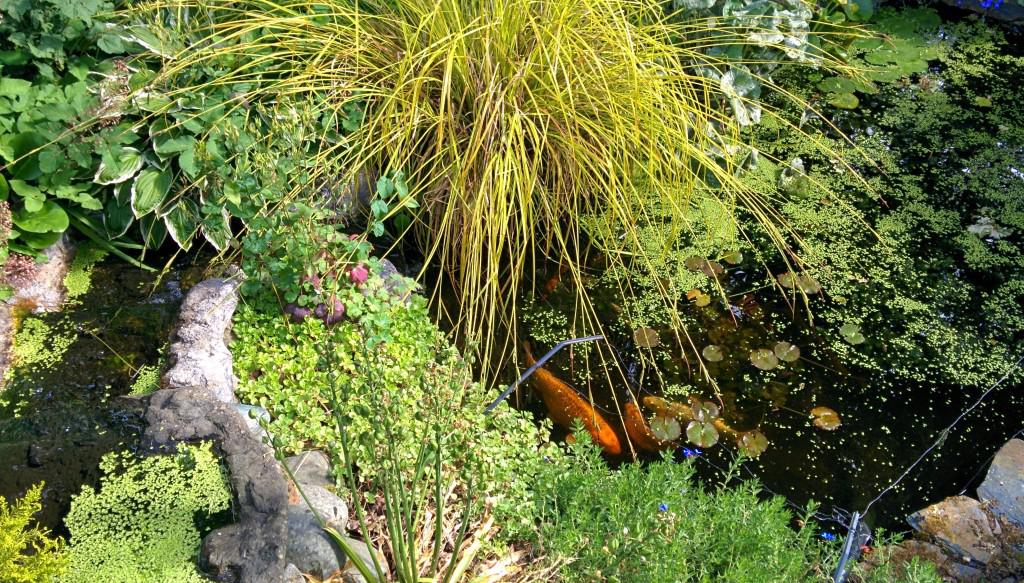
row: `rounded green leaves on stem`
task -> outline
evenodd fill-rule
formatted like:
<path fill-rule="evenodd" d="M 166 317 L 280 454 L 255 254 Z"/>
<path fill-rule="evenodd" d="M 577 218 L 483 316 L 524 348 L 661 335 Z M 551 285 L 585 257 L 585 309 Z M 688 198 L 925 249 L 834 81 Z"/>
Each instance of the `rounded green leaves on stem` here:
<path fill-rule="evenodd" d="M 26 209 L 13 215 L 12 222 L 23 234 L 28 233 L 62 233 L 69 227 L 69 218 L 65 211 L 56 203 L 52 201 L 45 201 L 38 210 L 32 211 Z"/>

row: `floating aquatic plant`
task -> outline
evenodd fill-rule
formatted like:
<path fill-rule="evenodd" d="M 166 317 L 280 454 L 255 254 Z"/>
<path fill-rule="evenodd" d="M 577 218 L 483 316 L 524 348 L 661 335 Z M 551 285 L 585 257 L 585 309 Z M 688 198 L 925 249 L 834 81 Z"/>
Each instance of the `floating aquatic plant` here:
<path fill-rule="evenodd" d="M 866 340 L 862 333 L 859 325 L 851 323 L 846 323 L 839 330 L 840 334 L 846 342 L 852 345 L 857 345 L 862 343 Z"/>
<path fill-rule="evenodd" d="M 708 401 L 699 401 L 691 406 L 693 417 L 696 421 L 703 423 L 709 423 L 718 418 L 720 412 L 718 406 L 712 402 Z"/>
<path fill-rule="evenodd" d="M 695 420 L 689 423 L 686 430 L 686 434 L 689 441 L 695 445 L 706 448 L 714 445 L 718 442 L 719 434 L 717 430 L 711 422 L 703 422 Z"/>
<path fill-rule="evenodd" d="M 633 337 L 637 346 L 641 348 L 655 348 L 661 344 L 660 337 L 655 329 L 648 327 L 639 327 L 634 332 Z"/>
<path fill-rule="evenodd" d="M 697 256 L 689 256 L 684 262 L 684 266 L 691 271 L 704 273 L 708 278 L 715 278 L 724 272 L 724 267 L 716 261 L 709 260 L 705 258 Z"/>
<path fill-rule="evenodd" d="M 702 355 L 704 359 L 710 362 L 718 362 L 722 361 L 724 357 L 724 353 L 721 347 L 717 345 L 712 344 L 704 347 L 702 351 Z"/>
<path fill-rule="evenodd" d="M 814 426 L 820 429 L 828 431 L 832 431 L 838 428 L 841 424 L 841 419 L 836 411 L 828 407 L 819 406 L 812 409 L 810 413 L 813 420 L 812 422 Z"/>
<path fill-rule="evenodd" d="M 804 293 L 810 295 L 816 294 L 821 291 L 821 287 L 815 278 L 806 273 L 798 274 L 791 272 L 786 272 L 776 276 L 776 279 L 781 286 L 786 289 L 799 289 Z"/>
<path fill-rule="evenodd" d="M 759 430 L 753 430 L 742 434 L 738 441 L 738 445 L 741 452 L 746 456 L 755 458 L 761 455 L 767 448 L 769 443 L 766 436 Z"/>
<path fill-rule="evenodd" d="M 687 292 L 687 298 L 693 301 L 697 307 L 707 307 L 711 302 L 711 297 L 698 289 L 692 289 Z"/>
<path fill-rule="evenodd" d="M 734 250 L 727 253 L 722 257 L 722 261 L 723 261 L 731 265 L 737 265 L 741 263 L 743 259 L 742 252 L 738 250 Z"/>
<path fill-rule="evenodd" d="M 800 358 L 800 348 L 786 341 L 779 341 L 774 347 L 773 351 L 779 360 L 786 362 L 794 362 Z"/>
<path fill-rule="evenodd" d="M 679 438 L 682 433 L 682 428 L 679 422 L 673 417 L 662 415 L 656 415 L 652 420 L 650 424 L 650 430 L 654 437 L 661 441 L 673 441 Z"/>
<path fill-rule="evenodd" d="M 779 359 L 773 351 L 768 349 L 757 349 L 750 352 L 750 357 L 749 357 L 752 364 L 758 368 L 765 371 L 771 370 L 777 367 L 779 363 Z"/>

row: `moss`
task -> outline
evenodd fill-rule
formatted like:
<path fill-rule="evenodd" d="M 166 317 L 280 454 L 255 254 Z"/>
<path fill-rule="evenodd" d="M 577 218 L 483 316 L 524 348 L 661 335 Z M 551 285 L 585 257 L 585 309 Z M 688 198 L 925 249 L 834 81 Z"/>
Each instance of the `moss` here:
<path fill-rule="evenodd" d="M 203 534 L 196 526 L 196 517 L 209 517 L 229 508 L 231 497 L 224 471 L 208 443 L 183 446 L 177 454 L 139 458 L 128 452 L 105 455 L 100 465 L 104 475 L 98 490 L 86 486 L 72 501 L 71 509 L 65 521 L 71 535 L 69 551 L 70 568 L 62 583 L 135 583 L 141 581 L 159 581 L 165 583 L 197 583 L 206 580 L 198 571 L 194 562 Z"/>
<path fill-rule="evenodd" d="M 50 538 L 46 530 L 30 525 L 33 515 L 39 512 L 41 508 L 40 499 L 43 485 L 40 483 L 30 488 L 23 497 L 9 507 L 0 496 L 0 580 L 4 583 L 49 583 L 56 580 L 67 568 L 68 558 L 64 551 L 63 540 Z"/>
<path fill-rule="evenodd" d="M 108 254 L 105 250 L 89 245 L 82 245 L 78 250 L 72 263 L 64 279 L 64 285 L 67 291 L 66 301 L 70 306 L 80 303 L 80 298 L 88 292 L 91 286 L 92 268 Z"/>

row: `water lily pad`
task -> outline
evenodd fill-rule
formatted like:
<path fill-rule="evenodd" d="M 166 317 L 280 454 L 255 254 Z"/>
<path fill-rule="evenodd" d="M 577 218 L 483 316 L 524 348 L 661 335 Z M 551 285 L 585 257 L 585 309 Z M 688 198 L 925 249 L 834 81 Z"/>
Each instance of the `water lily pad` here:
<path fill-rule="evenodd" d="M 696 272 L 701 270 L 702 266 L 706 259 L 698 256 L 690 256 L 684 260 L 684 265 L 688 270 Z"/>
<path fill-rule="evenodd" d="M 706 448 L 715 445 L 718 441 L 719 437 L 719 433 L 712 423 L 703 423 L 699 421 L 692 421 L 687 425 L 686 433 L 688 440 L 695 445 Z"/>
<path fill-rule="evenodd" d="M 788 342 L 782 341 L 776 344 L 773 350 L 774 354 L 781 360 L 785 362 L 794 362 L 800 358 L 800 348 Z"/>
<path fill-rule="evenodd" d="M 707 307 L 711 302 L 711 297 L 698 289 L 692 289 L 687 292 L 687 298 L 694 301 L 695 305 L 698 307 Z"/>
<path fill-rule="evenodd" d="M 757 349 L 750 352 L 750 357 L 749 357 L 752 364 L 758 368 L 766 371 L 771 370 L 777 367 L 779 363 L 778 357 L 776 355 L 772 350 L 766 349 Z"/>
<path fill-rule="evenodd" d="M 828 407 L 820 406 L 812 409 L 810 413 L 813 425 L 818 428 L 823 430 L 830 431 L 837 429 L 841 424 L 841 420 L 837 412 Z"/>
<path fill-rule="evenodd" d="M 769 444 L 767 437 L 760 430 L 753 430 L 742 434 L 739 439 L 738 444 L 740 451 L 745 455 L 749 457 L 755 458 L 762 454 L 767 448 Z"/>
<path fill-rule="evenodd" d="M 725 272 L 722 265 L 715 261 L 705 260 L 700 270 L 709 278 L 715 278 Z"/>
<path fill-rule="evenodd" d="M 737 250 L 733 250 L 725 254 L 722 258 L 723 261 L 731 265 L 736 265 L 740 264 L 743 260 L 743 256 L 741 251 Z"/>
<path fill-rule="evenodd" d="M 691 406 L 693 416 L 695 420 L 704 423 L 709 423 L 718 417 L 720 412 L 718 406 L 714 403 L 710 401 L 699 401 Z"/>
<path fill-rule="evenodd" d="M 656 330 L 648 327 L 640 327 L 635 330 L 633 337 L 637 346 L 643 348 L 653 348 L 660 345 L 660 338 Z"/>
<path fill-rule="evenodd" d="M 657 439 L 661 441 L 673 441 L 679 438 L 682 433 L 682 428 L 679 422 L 673 417 L 661 415 L 656 415 L 651 421 L 649 425 L 652 435 Z"/>
<path fill-rule="evenodd" d="M 724 353 L 721 347 L 717 345 L 712 344 L 705 347 L 702 351 L 702 355 L 704 359 L 710 362 L 721 362 L 724 358 Z"/>
<path fill-rule="evenodd" d="M 828 93 L 827 100 L 830 105 L 837 108 L 849 110 L 856 109 L 859 105 L 859 100 L 856 95 L 851 92 L 838 92 L 834 93 Z"/>
<path fill-rule="evenodd" d="M 821 287 L 815 278 L 807 274 L 801 274 L 796 277 L 795 284 L 806 294 L 811 295 L 819 293 L 821 291 Z"/>
<path fill-rule="evenodd" d="M 775 276 L 778 282 L 783 288 L 788 289 L 795 289 L 796 285 L 796 275 L 792 272 L 786 272 Z"/>
<path fill-rule="evenodd" d="M 839 330 L 840 334 L 846 342 L 852 345 L 857 345 L 864 342 L 865 338 L 860 329 L 859 325 L 851 323 L 846 323 Z"/>

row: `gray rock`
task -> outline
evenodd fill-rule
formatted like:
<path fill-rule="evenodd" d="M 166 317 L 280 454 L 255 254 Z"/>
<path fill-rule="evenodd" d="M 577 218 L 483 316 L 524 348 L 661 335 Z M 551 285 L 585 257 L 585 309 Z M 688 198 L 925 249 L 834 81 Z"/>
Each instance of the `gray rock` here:
<path fill-rule="evenodd" d="M 292 504 L 307 509 L 312 508 L 326 523 L 340 533 L 346 532 L 349 515 L 347 503 L 332 492 L 320 486 L 300 484 L 302 493 L 297 504 Z"/>
<path fill-rule="evenodd" d="M 346 563 L 344 552 L 339 548 L 306 508 L 296 505 L 289 507 L 287 518 L 287 534 L 288 538 L 286 559 L 297 567 L 301 572 L 310 574 L 321 579 L 327 579 L 342 569 Z"/>
<path fill-rule="evenodd" d="M 915 513 L 908 517 L 908 521 L 913 528 L 930 537 L 938 544 L 946 549 L 959 562 L 967 563 L 973 561 L 984 564 L 989 562 L 1000 549 L 999 538 L 1001 531 L 999 523 L 985 511 L 978 501 L 964 496 L 953 496 Z"/>
<path fill-rule="evenodd" d="M 371 573 L 374 573 L 373 559 L 369 547 L 362 541 L 345 537 L 347 543 Z M 342 581 L 345 583 L 368 583 L 353 562 L 349 561 L 342 573 Z M 387 565 L 382 556 L 378 552 L 378 560 L 381 567 L 384 571 L 384 580 L 388 580 L 390 575 Z"/>
<path fill-rule="evenodd" d="M 289 563 L 285 570 L 284 577 L 284 583 L 306 583 L 307 580 L 298 568 L 293 564 Z"/>
<path fill-rule="evenodd" d="M 218 400 L 229 403 L 237 402 L 234 392 L 238 381 L 233 374 L 231 354 L 227 345 L 226 338 L 237 303 L 239 282 L 234 279 L 212 278 L 199 283 L 191 289 L 182 304 L 176 329 L 172 335 L 169 351 L 170 366 L 163 378 L 163 386 L 169 388 L 199 387 L 205 390 Z"/>
<path fill-rule="evenodd" d="M 330 472 L 330 463 L 328 458 L 323 452 L 315 450 L 309 450 L 283 460 L 293 474 L 298 484 L 325 487 L 330 487 L 335 484 Z"/>
<path fill-rule="evenodd" d="M 992 513 L 1003 517 L 1024 529 L 1024 440 L 1012 439 L 1002 446 L 994 458 L 985 479 L 978 489 L 978 497 L 989 504 L 989 509 Z"/>
<path fill-rule="evenodd" d="M 143 418 L 147 425 L 142 436 L 141 447 L 154 450 L 174 449 L 178 443 L 213 440 L 228 470 L 235 499 L 235 523 L 216 530 L 204 538 L 200 558 L 200 566 L 218 581 L 233 583 L 280 583 L 284 578 L 286 546 L 288 496 L 285 478 L 270 448 L 254 437 L 247 429 L 243 420 L 230 405 L 217 400 L 201 388 L 161 389 L 145 398 Z"/>

